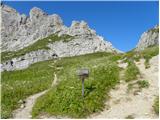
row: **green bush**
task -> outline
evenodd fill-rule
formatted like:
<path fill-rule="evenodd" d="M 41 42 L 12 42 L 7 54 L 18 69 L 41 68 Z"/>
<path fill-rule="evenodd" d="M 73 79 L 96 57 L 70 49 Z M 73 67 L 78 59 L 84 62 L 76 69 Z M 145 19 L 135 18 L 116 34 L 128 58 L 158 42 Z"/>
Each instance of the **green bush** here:
<path fill-rule="evenodd" d="M 158 55 L 159 53 L 159 46 L 157 45 L 153 45 L 155 46 L 151 46 L 145 49 L 141 52 L 142 56 L 146 59 L 149 59 L 153 57 L 154 56 Z"/>
<path fill-rule="evenodd" d="M 159 96 L 157 97 L 156 98 L 154 101 L 153 107 L 156 114 L 159 115 Z"/>
<path fill-rule="evenodd" d="M 125 73 L 124 78 L 126 82 L 137 79 L 137 75 L 140 75 L 140 72 L 138 68 L 135 64 L 135 63 L 130 61 L 129 63 L 128 61 L 128 65 L 125 71 Z"/>
<path fill-rule="evenodd" d="M 137 83 L 140 89 L 141 88 L 148 88 L 149 86 L 149 82 L 145 80 L 140 80 L 142 81 L 137 81 Z"/>
<path fill-rule="evenodd" d="M 128 116 L 124 118 L 128 119 L 134 119 L 134 116 L 132 115 L 128 115 Z"/>
<path fill-rule="evenodd" d="M 150 68 L 149 60 L 150 59 L 146 58 L 144 64 L 146 69 Z"/>

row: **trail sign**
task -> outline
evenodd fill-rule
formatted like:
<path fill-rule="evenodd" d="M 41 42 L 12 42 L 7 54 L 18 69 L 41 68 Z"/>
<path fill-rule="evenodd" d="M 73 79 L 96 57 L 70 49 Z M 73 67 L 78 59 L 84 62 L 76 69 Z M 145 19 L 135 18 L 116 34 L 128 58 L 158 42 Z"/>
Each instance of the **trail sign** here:
<path fill-rule="evenodd" d="M 82 81 L 82 96 L 84 96 L 84 82 L 85 78 L 89 77 L 89 69 L 83 68 L 84 69 L 79 69 L 77 70 L 77 74 Z"/>

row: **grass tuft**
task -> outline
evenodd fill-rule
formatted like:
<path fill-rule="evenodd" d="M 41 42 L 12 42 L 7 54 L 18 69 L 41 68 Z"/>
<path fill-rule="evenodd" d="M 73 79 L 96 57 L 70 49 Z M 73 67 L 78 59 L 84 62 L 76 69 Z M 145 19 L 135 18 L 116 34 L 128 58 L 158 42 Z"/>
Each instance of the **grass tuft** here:
<path fill-rule="evenodd" d="M 130 61 L 129 63 L 128 61 L 128 65 L 125 71 L 125 73 L 124 78 L 126 82 L 130 82 L 129 81 L 137 79 L 137 76 L 140 75 L 140 72 L 138 68 L 135 64 L 135 63 Z"/>
<path fill-rule="evenodd" d="M 154 110 L 157 115 L 159 115 L 159 96 L 155 98 L 153 106 Z"/>
<path fill-rule="evenodd" d="M 149 82 L 145 80 L 140 80 L 142 81 L 137 81 L 137 83 L 140 89 L 143 88 L 148 88 L 149 86 Z"/>
<path fill-rule="evenodd" d="M 129 115 L 124 118 L 128 119 L 134 119 L 134 116 L 133 115 Z"/>

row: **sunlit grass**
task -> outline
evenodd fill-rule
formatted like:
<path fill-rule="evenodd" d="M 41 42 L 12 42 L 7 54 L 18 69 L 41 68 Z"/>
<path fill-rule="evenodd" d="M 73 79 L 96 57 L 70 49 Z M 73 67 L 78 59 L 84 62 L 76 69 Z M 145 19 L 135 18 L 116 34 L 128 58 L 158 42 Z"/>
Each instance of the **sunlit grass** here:
<path fill-rule="evenodd" d="M 97 78 L 97 79 L 101 81 L 104 80 L 105 76 L 108 77 L 112 75 L 107 76 L 108 72 L 109 69 L 110 71 L 115 70 L 115 72 L 113 72 L 114 76 L 108 82 L 112 85 L 111 83 L 113 82 L 113 85 L 117 83 L 118 79 L 118 72 L 116 64 L 116 60 L 120 59 L 120 56 L 117 54 L 108 53 L 102 52 L 104 53 L 97 53 L 84 55 L 73 57 L 67 57 L 65 58 L 46 61 L 36 63 L 32 65 L 28 68 L 23 70 L 20 70 L 9 72 L 6 71 L 2 72 L 2 118 L 8 118 L 12 116 L 12 114 L 13 110 L 19 107 L 18 100 L 22 100 L 31 95 L 47 89 L 50 88 L 51 84 L 54 79 L 54 73 L 55 71 L 58 77 L 62 82 L 61 81 L 59 85 L 63 87 L 61 88 L 66 90 L 65 94 L 70 94 L 70 89 L 71 89 L 72 92 L 72 88 L 65 88 L 70 85 L 77 85 L 79 86 L 74 86 L 77 90 L 79 96 L 77 97 L 80 97 L 81 90 L 80 86 L 81 84 L 75 72 L 76 72 L 77 68 L 83 67 L 87 67 L 90 68 L 90 75 L 89 79 L 85 81 L 86 87 L 88 86 L 89 88 L 85 90 L 85 95 L 91 93 L 88 91 L 94 87 L 91 82 L 95 80 L 96 77 L 104 78 L 101 80 Z M 98 69 L 102 71 L 98 72 Z M 61 85 L 64 83 L 66 85 Z M 113 61 L 113 65 L 111 61 Z M 99 86 L 100 88 L 101 90 L 101 86 Z M 104 90 L 107 88 L 103 88 Z M 60 68 L 62 69 L 57 69 Z M 97 94 L 96 92 L 95 95 Z M 103 99 L 102 97 L 101 100 Z M 101 104 L 103 103 L 98 103 Z"/>
<path fill-rule="evenodd" d="M 38 99 L 33 109 L 32 115 L 35 117 L 42 113 L 46 113 L 51 115 L 55 115 L 66 116 L 76 118 L 84 118 L 89 115 L 95 112 L 97 112 L 103 109 L 104 107 L 104 101 L 108 99 L 108 91 L 113 87 L 119 82 L 119 69 L 115 62 L 112 62 L 110 56 L 106 56 L 103 52 L 98 54 L 90 54 L 92 55 L 78 57 L 71 59 L 62 60 L 57 63 L 57 65 L 61 65 L 63 68 L 61 71 L 57 72 L 58 80 L 60 80 L 61 81 L 56 88 L 54 88 L 51 90 L 45 95 L 39 98 Z M 89 78 L 85 80 L 85 93 L 84 98 L 82 97 L 81 92 L 81 82 L 77 76 L 76 73 L 76 69 L 83 67 L 89 68 L 90 72 Z M 103 57 L 95 57 L 101 55 Z M 115 57 L 112 58 L 115 59 Z"/>

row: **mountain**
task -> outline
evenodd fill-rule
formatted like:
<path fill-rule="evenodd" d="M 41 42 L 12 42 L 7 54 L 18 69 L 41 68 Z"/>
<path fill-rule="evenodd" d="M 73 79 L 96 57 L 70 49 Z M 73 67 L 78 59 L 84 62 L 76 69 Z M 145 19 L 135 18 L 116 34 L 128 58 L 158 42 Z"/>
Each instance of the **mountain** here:
<path fill-rule="evenodd" d="M 150 46 L 157 45 L 159 44 L 159 27 L 157 24 L 155 27 L 147 31 L 142 34 L 138 43 L 136 47 L 136 51 L 140 51 L 145 49 L 146 48 Z"/>
<path fill-rule="evenodd" d="M 25 68 L 29 66 L 30 64 L 50 59 L 57 57 L 67 57 L 80 55 L 90 53 L 106 51 L 107 52 L 112 52 L 116 53 L 120 51 L 113 47 L 111 43 L 107 41 L 102 37 L 96 34 L 95 30 L 91 29 L 85 21 L 77 22 L 79 21 L 72 21 L 71 27 L 66 27 L 63 23 L 62 19 L 57 14 L 49 15 L 40 9 L 35 7 L 30 10 L 29 16 L 19 14 L 16 10 L 6 5 L 1 5 L 2 9 L 2 27 L 1 31 L 2 43 L 2 63 L 3 61 L 2 68 L 4 70 L 12 70 Z M 38 45 L 42 46 L 44 46 L 39 48 Z M 45 46 L 43 43 L 45 42 Z"/>
<path fill-rule="evenodd" d="M 1 86 L 3 92 L 1 94 L 1 101 L 2 105 L 1 118 L 5 119 L 9 118 L 14 119 L 29 119 L 33 118 L 42 119 L 58 119 L 93 118 L 103 118 L 107 119 L 112 118 L 128 119 L 132 118 L 158 118 L 159 108 L 158 66 L 159 48 L 157 39 L 159 30 L 158 27 L 153 28 L 146 32 L 142 36 L 136 48 L 139 51 L 132 50 L 123 54 L 118 54 L 119 51 L 113 47 L 111 43 L 105 41 L 103 37 L 97 35 L 95 31 L 91 29 L 85 21 L 73 21 L 70 27 L 66 27 L 61 19 L 58 15 L 48 15 L 38 8 L 34 7 L 30 12 L 30 16 L 21 15 L 14 9 L 6 5 L 2 5 L 2 27 L 2 43 L 1 62 L 0 67 L 2 83 Z M 87 71 L 88 75 L 86 72 L 82 75 L 77 74 L 77 71 Z M 85 79 L 83 88 L 81 78 Z M 82 88 L 84 91 L 84 95 L 82 95 Z M 140 49 L 144 47 L 144 51 Z"/>
<path fill-rule="evenodd" d="M 65 34 L 73 36 L 76 36 L 76 38 L 83 39 L 88 42 L 89 40 L 93 42 L 93 43 L 96 42 L 97 46 L 99 49 L 97 47 L 97 51 L 101 50 L 114 51 L 115 49 L 110 42 L 105 41 L 103 37 L 98 36 L 94 30 L 90 29 L 86 22 L 82 21 L 81 22 L 75 21 L 73 21 L 71 26 L 69 28 L 64 25 L 62 20 L 59 16 L 55 14 L 51 15 L 48 15 L 40 9 L 36 7 L 35 7 L 30 10 L 29 17 L 23 14 L 21 15 L 14 9 L 8 6 L 4 5 L 2 5 L 2 38 L 4 42 L 2 42 L 2 51 L 16 51 L 28 46 L 34 43 L 38 40 L 48 36 L 52 34 L 58 33 L 58 36 L 61 36 Z M 100 43 L 101 44 L 103 45 L 101 47 Z"/>

